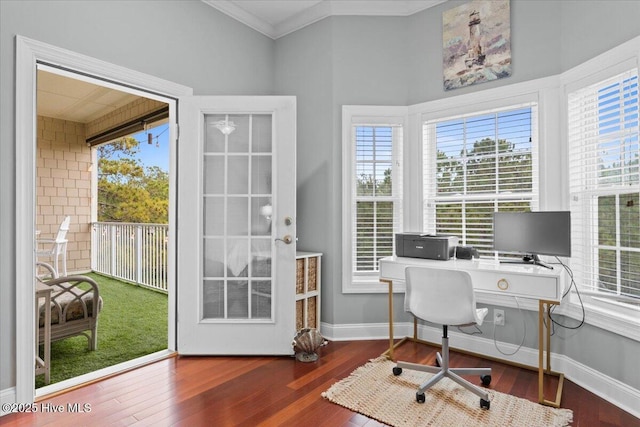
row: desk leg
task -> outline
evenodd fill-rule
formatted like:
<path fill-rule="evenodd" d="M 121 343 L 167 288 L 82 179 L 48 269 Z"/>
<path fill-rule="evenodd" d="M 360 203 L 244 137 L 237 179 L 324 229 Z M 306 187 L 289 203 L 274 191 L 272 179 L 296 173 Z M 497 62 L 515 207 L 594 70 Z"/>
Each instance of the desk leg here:
<path fill-rule="evenodd" d="M 381 280 L 381 282 L 386 282 L 388 285 L 388 303 L 389 325 L 389 349 L 387 353 L 387 358 L 393 360 L 394 339 L 393 318 L 394 315 L 393 310 L 393 286 L 391 280 Z"/>
<path fill-rule="evenodd" d="M 564 379 L 564 374 L 552 371 L 551 368 L 551 322 L 550 309 L 552 305 L 556 305 L 556 302 L 543 300 L 539 300 L 539 356 L 538 377 L 539 389 L 538 393 L 539 403 L 549 406 L 559 408 L 561 399 Z M 559 377 L 555 401 L 549 401 L 544 398 L 544 382 L 545 374 Z M 545 348 L 546 350 L 546 367 L 545 369 L 544 356 Z M 546 325 L 546 335 L 545 332 L 545 323 Z"/>
<path fill-rule="evenodd" d="M 394 349 L 400 346 L 406 342 L 411 341 L 431 345 L 435 345 L 435 344 L 418 339 L 418 328 L 417 319 L 414 315 L 413 326 L 413 337 L 404 337 L 396 343 L 394 341 L 394 327 L 393 320 L 394 316 L 393 303 L 393 284 L 391 280 L 381 279 L 380 281 L 388 284 L 388 301 L 389 323 L 389 349 L 381 355 L 386 356 L 389 360 L 394 360 Z"/>

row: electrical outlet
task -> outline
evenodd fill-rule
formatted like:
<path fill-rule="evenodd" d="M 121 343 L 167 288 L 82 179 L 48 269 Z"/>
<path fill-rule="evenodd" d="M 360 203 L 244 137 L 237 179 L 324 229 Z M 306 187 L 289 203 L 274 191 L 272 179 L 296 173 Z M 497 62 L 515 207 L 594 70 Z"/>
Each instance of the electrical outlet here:
<path fill-rule="evenodd" d="M 495 309 L 494 312 L 494 317 L 493 321 L 496 326 L 504 326 L 505 324 L 505 315 L 504 310 L 499 309 Z"/>

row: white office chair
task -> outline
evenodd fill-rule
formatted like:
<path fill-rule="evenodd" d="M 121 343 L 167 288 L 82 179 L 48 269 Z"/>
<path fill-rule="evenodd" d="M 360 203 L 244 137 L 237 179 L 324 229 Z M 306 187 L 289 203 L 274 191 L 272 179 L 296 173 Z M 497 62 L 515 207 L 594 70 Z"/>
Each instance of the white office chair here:
<path fill-rule="evenodd" d="M 418 403 L 425 403 L 425 391 L 442 379 L 447 377 L 480 397 L 480 407 L 486 409 L 490 407 L 489 395 L 485 390 L 471 383 L 459 376 L 478 374 L 484 386 L 489 385 L 491 380 L 491 368 L 449 368 L 448 326 L 481 325 L 488 311 L 487 307 L 477 310 L 471 277 L 468 272 L 464 271 L 419 267 L 407 267 L 405 271 L 406 282 L 405 307 L 416 317 L 426 321 L 443 325 L 442 354 L 437 353 L 437 363 L 439 367 L 428 366 L 420 364 L 399 361 L 393 369 L 393 375 L 400 375 L 405 368 L 436 374 L 421 385 L 416 393 L 416 399 Z"/>
<path fill-rule="evenodd" d="M 70 226 L 70 216 L 66 216 L 60 226 L 55 239 L 36 239 L 36 258 L 48 258 L 52 259 L 57 276 L 67 276 L 67 245 L 68 241 L 66 236 Z M 59 271 L 58 260 L 61 254 L 62 256 L 62 272 Z"/>

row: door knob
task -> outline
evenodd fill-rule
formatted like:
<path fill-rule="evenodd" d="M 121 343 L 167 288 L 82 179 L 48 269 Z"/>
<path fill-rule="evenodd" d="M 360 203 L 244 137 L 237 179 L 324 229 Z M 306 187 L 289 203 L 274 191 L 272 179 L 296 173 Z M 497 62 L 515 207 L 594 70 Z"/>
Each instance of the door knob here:
<path fill-rule="evenodd" d="M 293 240 L 291 235 L 286 235 L 282 238 L 276 238 L 275 241 L 281 241 L 285 243 L 286 244 L 291 244 Z"/>

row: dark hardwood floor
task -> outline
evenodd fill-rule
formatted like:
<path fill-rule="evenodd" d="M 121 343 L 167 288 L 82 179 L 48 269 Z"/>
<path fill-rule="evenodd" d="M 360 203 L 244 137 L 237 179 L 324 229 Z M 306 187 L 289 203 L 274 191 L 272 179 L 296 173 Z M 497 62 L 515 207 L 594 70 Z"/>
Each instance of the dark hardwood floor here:
<path fill-rule="evenodd" d="M 315 363 L 302 363 L 287 357 L 180 357 L 168 359 L 37 402 L 38 413 L 11 414 L 0 418 L 0 426 L 116 426 L 121 425 L 178 426 L 330 426 L 373 427 L 381 424 L 322 399 L 321 393 L 361 365 L 385 351 L 389 341 L 373 341 L 332 342 L 319 351 L 321 358 Z M 561 407 L 572 409 L 574 413 L 573 427 L 600 426 L 640 427 L 640 420 L 614 406 L 605 400 L 566 380 Z M 451 351 L 451 366 L 489 366 L 493 369 L 491 388 L 537 402 L 537 372 L 458 353 Z M 409 342 L 396 350 L 396 356 L 403 360 L 432 363 L 437 348 Z M 74 403 L 91 410 L 83 413 L 70 412 Z M 47 412 L 56 409 L 64 412 Z"/>

